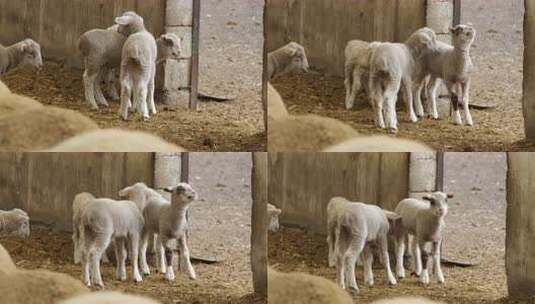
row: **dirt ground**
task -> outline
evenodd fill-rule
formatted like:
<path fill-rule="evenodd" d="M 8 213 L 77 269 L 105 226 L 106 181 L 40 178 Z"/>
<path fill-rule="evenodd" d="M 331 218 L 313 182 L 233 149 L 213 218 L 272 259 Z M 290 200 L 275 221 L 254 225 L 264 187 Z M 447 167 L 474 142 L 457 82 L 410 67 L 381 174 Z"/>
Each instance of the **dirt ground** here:
<path fill-rule="evenodd" d="M 442 285 L 436 284 L 432 275 L 429 287 L 422 287 L 414 276 L 402 280 L 396 287 L 388 287 L 382 266 L 374 270 L 376 285 L 370 288 L 363 283 L 362 269 L 357 267 L 357 281 L 361 290 L 360 295 L 353 295 L 356 303 L 369 303 L 378 299 L 405 295 L 422 296 L 448 303 L 516 303 L 506 298 L 507 294 L 504 260 L 505 254 L 505 217 L 506 203 L 505 182 L 507 166 L 505 153 L 447 153 L 445 159 L 445 190 L 456 195 L 450 202 L 450 211 L 446 219 L 445 241 L 443 248 L 445 257 L 455 260 L 472 262 L 477 266 L 465 268 L 443 266 L 446 282 Z M 269 235 L 269 264 L 282 271 L 299 271 L 321 276 L 334 281 L 336 277 L 335 270 L 327 267 L 328 252 L 324 236 L 293 228 L 283 228 L 281 232 Z"/>
<path fill-rule="evenodd" d="M 199 192 L 200 200 L 192 205 L 190 216 L 191 225 L 189 245 L 192 256 L 218 259 L 218 263 L 213 264 L 193 263 L 198 277 L 196 281 L 192 281 L 185 275 L 178 273 L 175 282 L 169 283 L 159 274 L 154 272 L 137 285 L 131 281 L 130 265 L 128 267 L 128 282 L 115 281 L 114 265 L 103 265 L 103 279 L 107 290 L 117 290 L 154 297 L 166 304 L 187 303 L 253 303 L 252 277 L 249 258 L 250 240 L 251 199 L 250 188 L 251 155 L 247 153 L 221 153 L 217 154 L 204 153 L 190 155 L 191 184 Z M 71 234 L 52 230 L 43 226 L 33 225 L 30 238 L 24 241 L 11 237 L 0 237 L 0 242 L 11 254 L 18 267 L 26 269 L 43 268 L 68 274 L 76 278 L 81 278 L 81 266 L 73 264 Z"/>
<path fill-rule="evenodd" d="M 441 120 L 436 121 L 427 119 L 415 124 L 407 122 L 404 105 L 398 101 L 399 132 L 397 136 L 420 140 L 439 150 L 454 151 L 535 151 L 535 145 L 524 141 L 523 119 L 521 110 L 523 57 L 523 1 L 479 0 L 462 1 L 462 22 L 472 22 L 479 33 L 471 53 L 476 69 L 473 78 L 471 103 L 496 107 L 489 110 L 471 110 L 476 127 L 454 126 L 449 120 L 448 99 L 441 99 Z M 286 75 L 273 81 L 274 86 L 278 89 L 292 114 L 304 114 L 311 113 L 339 119 L 351 125 L 363 134 L 385 133 L 374 126 L 373 114 L 364 94 L 358 97 L 356 109 L 350 111 L 344 110 L 345 90 L 342 78 L 323 75 L 318 72 L 301 75 Z"/>
<path fill-rule="evenodd" d="M 38 73 L 30 69 L 18 68 L 1 78 L 13 92 L 30 96 L 45 104 L 76 110 L 95 120 L 102 129 L 116 127 L 147 131 L 158 135 L 191 151 L 265 151 L 266 139 L 263 129 L 263 112 L 261 104 L 261 89 L 263 26 L 262 27 L 263 1 L 236 1 L 207 0 L 202 2 L 201 16 L 200 77 L 200 91 L 218 96 L 232 96 L 234 100 L 222 103 L 214 102 L 201 102 L 198 111 L 180 108 L 175 111 L 165 111 L 163 105 L 158 105 L 159 113 L 148 122 L 142 122 L 137 116 L 127 123 L 118 118 L 119 101 L 111 102 L 111 107 L 97 112 L 90 111 L 83 96 L 82 72 L 65 66 L 61 63 L 46 62 L 43 71 Z"/>

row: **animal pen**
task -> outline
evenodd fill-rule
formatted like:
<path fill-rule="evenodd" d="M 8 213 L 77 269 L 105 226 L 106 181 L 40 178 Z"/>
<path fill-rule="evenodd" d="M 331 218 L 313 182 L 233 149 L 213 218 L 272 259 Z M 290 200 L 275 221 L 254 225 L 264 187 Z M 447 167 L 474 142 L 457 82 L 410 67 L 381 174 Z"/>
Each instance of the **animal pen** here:
<path fill-rule="evenodd" d="M 182 271 L 178 271 L 175 282 L 165 281 L 161 273 L 154 271 L 139 283 L 132 283 L 130 276 L 123 282 L 114 279 L 115 267 L 111 264 L 102 266 L 105 289 L 148 296 L 164 303 L 250 303 L 256 299 L 265 296 L 267 286 L 265 282 L 266 259 L 266 198 L 267 176 L 265 172 L 267 157 L 264 153 L 73 153 L 1 153 L 0 158 L 0 209 L 7 210 L 18 208 L 25 210 L 31 218 L 31 233 L 28 239 L 22 240 L 12 236 L 0 235 L 0 242 L 8 251 L 19 269 L 45 269 L 67 274 L 77 280 L 81 278 L 81 266 L 73 264 L 72 225 L 72 205 L 74 196 L 81 192 L 88 192 L 100 197 L 119 199 L 118 191 L 127 186 L 142 182 L 155 189 L 173 186 L 182 181 L 187 181 L 199 193 L 199 200 L 192 203 L 188 213 L 188 241 L 198 279 L 190 280 Z"/>
<path fill-rule="evenodd" d="M 365 285 L 362 276 L 362 268 L 358 266 L 356 271 L 360 294 L 352 294 L 355 303 L 368 303 L 380 299 L 401 296 L 421 296 L 447 303 L 517 303 L 515 299 L 532 297 L 535 293 L 532 282 L 534 270 L 531 260 L 534 254 L 529 244 L 533 242 L 533 229 L 527 223 L 532 215 L 533 206 L 529 194 L 533 189 L 532 167 L 535 163 L 535 157 L 529 153 L 341 153 L 336 154 L 288 153 L 269 153 L 269 202 L 282 210 L 280 220 L 283 228 L 278 232 L 269 232 L 269 264 L 277 270 L 285 272 L 303 272 L 326 278 L 336 283 L 335 269 L 327 267 L 327 244 L 325 240 L 327 221 L 327 205 L 330 199 L 337 196 L 344 197 L 351 201 L 375 204 L 392 211 L 399 201 L 408 197 L 421 197 L 426 193 L 441 190 L 454 194 L 454 198 L 449 200 L 449 211 L 445 219 L 446 223 L 442 254 L 442 261 L 445 278 L 445 284 L 437 284 L 432 275 L 430 285 L 423 287 L 417 278 L 409 276 L 399 281 L 396 286 L 388 286 L 383 266 L 373 269 L 377 283 L 372 287 Z M 392 269 L 395 269 L 395 259 L 391 259 Z"/>
<path fill-rule="evenodd" d="M 222 62 L 216 56 L 232 56 L 228 53 L 222 52 L 215 56 L 209 50 L 220 46 L 224 40 L 213 39 L 215 26 L 201 28 L 202 23 L 227 23 L 226 16 L 215 15 L 213 19 L 206 19 L 217 10 L 217 3 L 208 1 L 195 0 L 142 0 L 120 1 L 90 0 L 63 1 L 33 0 L 16 1 L 2 0 L 0 4 L 0 44 L 11 45 L 29 37 L 41 44 L 44 61 L 44 68 L 38 73 L 20 67 L 2 76 L 2 81 L 15 93 L 29 96 L 46 105 L 51 105 L 78 111 L 91 118 L 102 128 L 121 128 L 148 131 L 190 151 L 253 151 L 262 150 L 264 138 L 261 120 L 263 115 L 259 81 L 256 87 L 249 85 L 241 90 L 229 87 L 230 77 L 224 78 L 213 62 L 221 62 L 222 66 L 237 65 L 226 61 Z M 104 29 L 114 24 L 115 17 L 127 11 L 135 11 L 144 18 L 147 29 L 157 38 L 164 33 L 175 33 L 182 41 L 182 51 L 179 60 L 166 60 L 157 65 L 156 84 L 156 99 L 159 103 L 159 112 L 148 122 L 143 122 L 136 118 L 122 122 L 118 117 L 119 102 L 110 102 L 110 107 L 92 111 L 85 101 L 82 75 L 83 61 L 77 46 L 80 35 L 89 30 L 99 28 Z M 206 102 L 199 103 L 199 96 Z M 246 44 L 252 41 L 239 41 Z M 250 75 L 259 78 L 260 69 L 258 75 Z"/>
<path fill-rule="evenodd" d="M 403 42 L 417 29 L 427 26 L 435 31 L 439 41 L 451 43 L 450 27 L 460 23 L 465 24 L 472 23 L 477 32 L 470 54 L 474 65 L 470 96 L 475 127 L 453 125 L 451 121 L 449 96 L 444 88 L 438 101 L 440 120 L 424 118 L 415 123 L 409 122 L 405 116 L 405 104 L 402 98 L 398 98 L 398 119 L 400 126 L 397 136 L 421 141 L 438 150 L 449 151 L 530 151 L 534 149 L 532 131 L 534 122 L 532 113 L 533 95 L 533 43 L 531 1 L 467 0 L 406 0 L 387 1 L 365 0 L 316 0 L 308 1 L 268 0 L 266 7 L 266 51 L 271 52 L 291 41 L 301 44 L 306 50 L 311 69 L 309 73 L 292 73 L 273 79 L 272 83 L 279 92 L 291 114 L 314 114 L 337 119 L 350 125 L 362 134 L 385 133 L 374 126 L 374 114 L 368 102 L 369 98 L 365 92 L 359 93 L 354 110 L 346 110 L 344 103 L 345 98 L 344 75 L 344 50 L 349 40 Z"/>

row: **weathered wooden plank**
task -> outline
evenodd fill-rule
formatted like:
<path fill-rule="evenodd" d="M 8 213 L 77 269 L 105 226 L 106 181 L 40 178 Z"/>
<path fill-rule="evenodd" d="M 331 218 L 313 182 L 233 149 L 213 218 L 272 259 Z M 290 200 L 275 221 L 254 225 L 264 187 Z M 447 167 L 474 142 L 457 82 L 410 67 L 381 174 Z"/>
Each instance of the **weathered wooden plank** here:
<path fill-rule="evenodd" d="M 267 193 L 268 189 L 267 160 L 267 153 L 261 152 L 253 153 L 253 162 L 251 178 L 253 207 L 252 208 L 251 229 L 252 227 L 251 238 L 251 262 L 253 277 L 253 284 L 255 293 L 265 297 L 267 294 L 267 229 L 268 225 L 267 212 Z"/>
<path fill-rule="evenodd" d="M 508 153 L 507 195 L 506 246 L 506 270 L 509 295 L 513 298 L 531 298 L 535 296 L 535 227 L 533 224 L 535 221 L 535 192 L 535 153 Z"/>
<path fill-rule="evenodd" d="M 523 95 L 523 110 L 526 135 L 527 139 L 535 142 L 535 1 L 529 0 L 525 0 L 524 41 L 524 62 Z"/>

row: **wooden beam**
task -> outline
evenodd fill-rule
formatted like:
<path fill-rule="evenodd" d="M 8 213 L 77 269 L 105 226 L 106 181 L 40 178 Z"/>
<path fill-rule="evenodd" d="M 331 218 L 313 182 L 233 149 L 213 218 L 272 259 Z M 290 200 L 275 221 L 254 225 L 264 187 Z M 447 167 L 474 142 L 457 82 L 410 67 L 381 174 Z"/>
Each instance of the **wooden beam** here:
<path fill-rule="evenodd" d="M 461 11 L 461 0 L 453 0 L 453 10 L 454 8 L 453 17 L 453 26 L 455 26 L 461 24 L 461 16 L 462 18 Z"/>
<path fill-rule="evenodd" d="M 268 187 L 267 166 L 267 153 L 263 152 L 252 153 L 253 166 L 252 167 L 251 181 L 252 199 L 253 203 L 252 207 L 251 230 L 251 265 L 253 277 L 253 285 L 255 293 L 261 297 L 267 297 L 267 225 L 267 191 Z"/>
<path fill-rule="evenodd" d="M 189 152 L 182 152 L 181 155 L 181 166 L 180 168 L 181 172 L 180 181 L 182 182 L 189 183 Z"/>
<path fill-rule="evenodd" d="M 192 37 L 192 43 L 191 66 L 191 79 L 190 98 L 189 105 L 190 109 L 197 110 L 198 106 L 199 80 L 199 59 L 200 37 L 200 20 L 201 0 L 192 0 L 193 2 L 192 12 L 193 16 Z"/>
<path fill-rule="evenodd" d="M 435 187 L 436 191 L 444 191 L 444 152 L 437 152 L 437 157 L 436 155 L 437 160 L 436 175 L 436 182 Z"/>

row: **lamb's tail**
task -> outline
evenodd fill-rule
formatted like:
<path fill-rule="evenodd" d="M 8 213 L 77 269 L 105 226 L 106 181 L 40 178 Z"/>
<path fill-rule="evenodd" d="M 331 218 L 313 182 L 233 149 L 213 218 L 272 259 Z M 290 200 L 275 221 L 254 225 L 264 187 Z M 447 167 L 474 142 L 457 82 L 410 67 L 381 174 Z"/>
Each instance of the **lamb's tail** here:
<path fill-rule="evenodd" d="M 370 74 L 370 89 L 374 86 L 378 87 L 383 93 L 386 89 L 386 87 L 393 77 L 391 73 L 391 66 L 387 58 L 382 56 L 377 58 L 373 58 Z"/>

